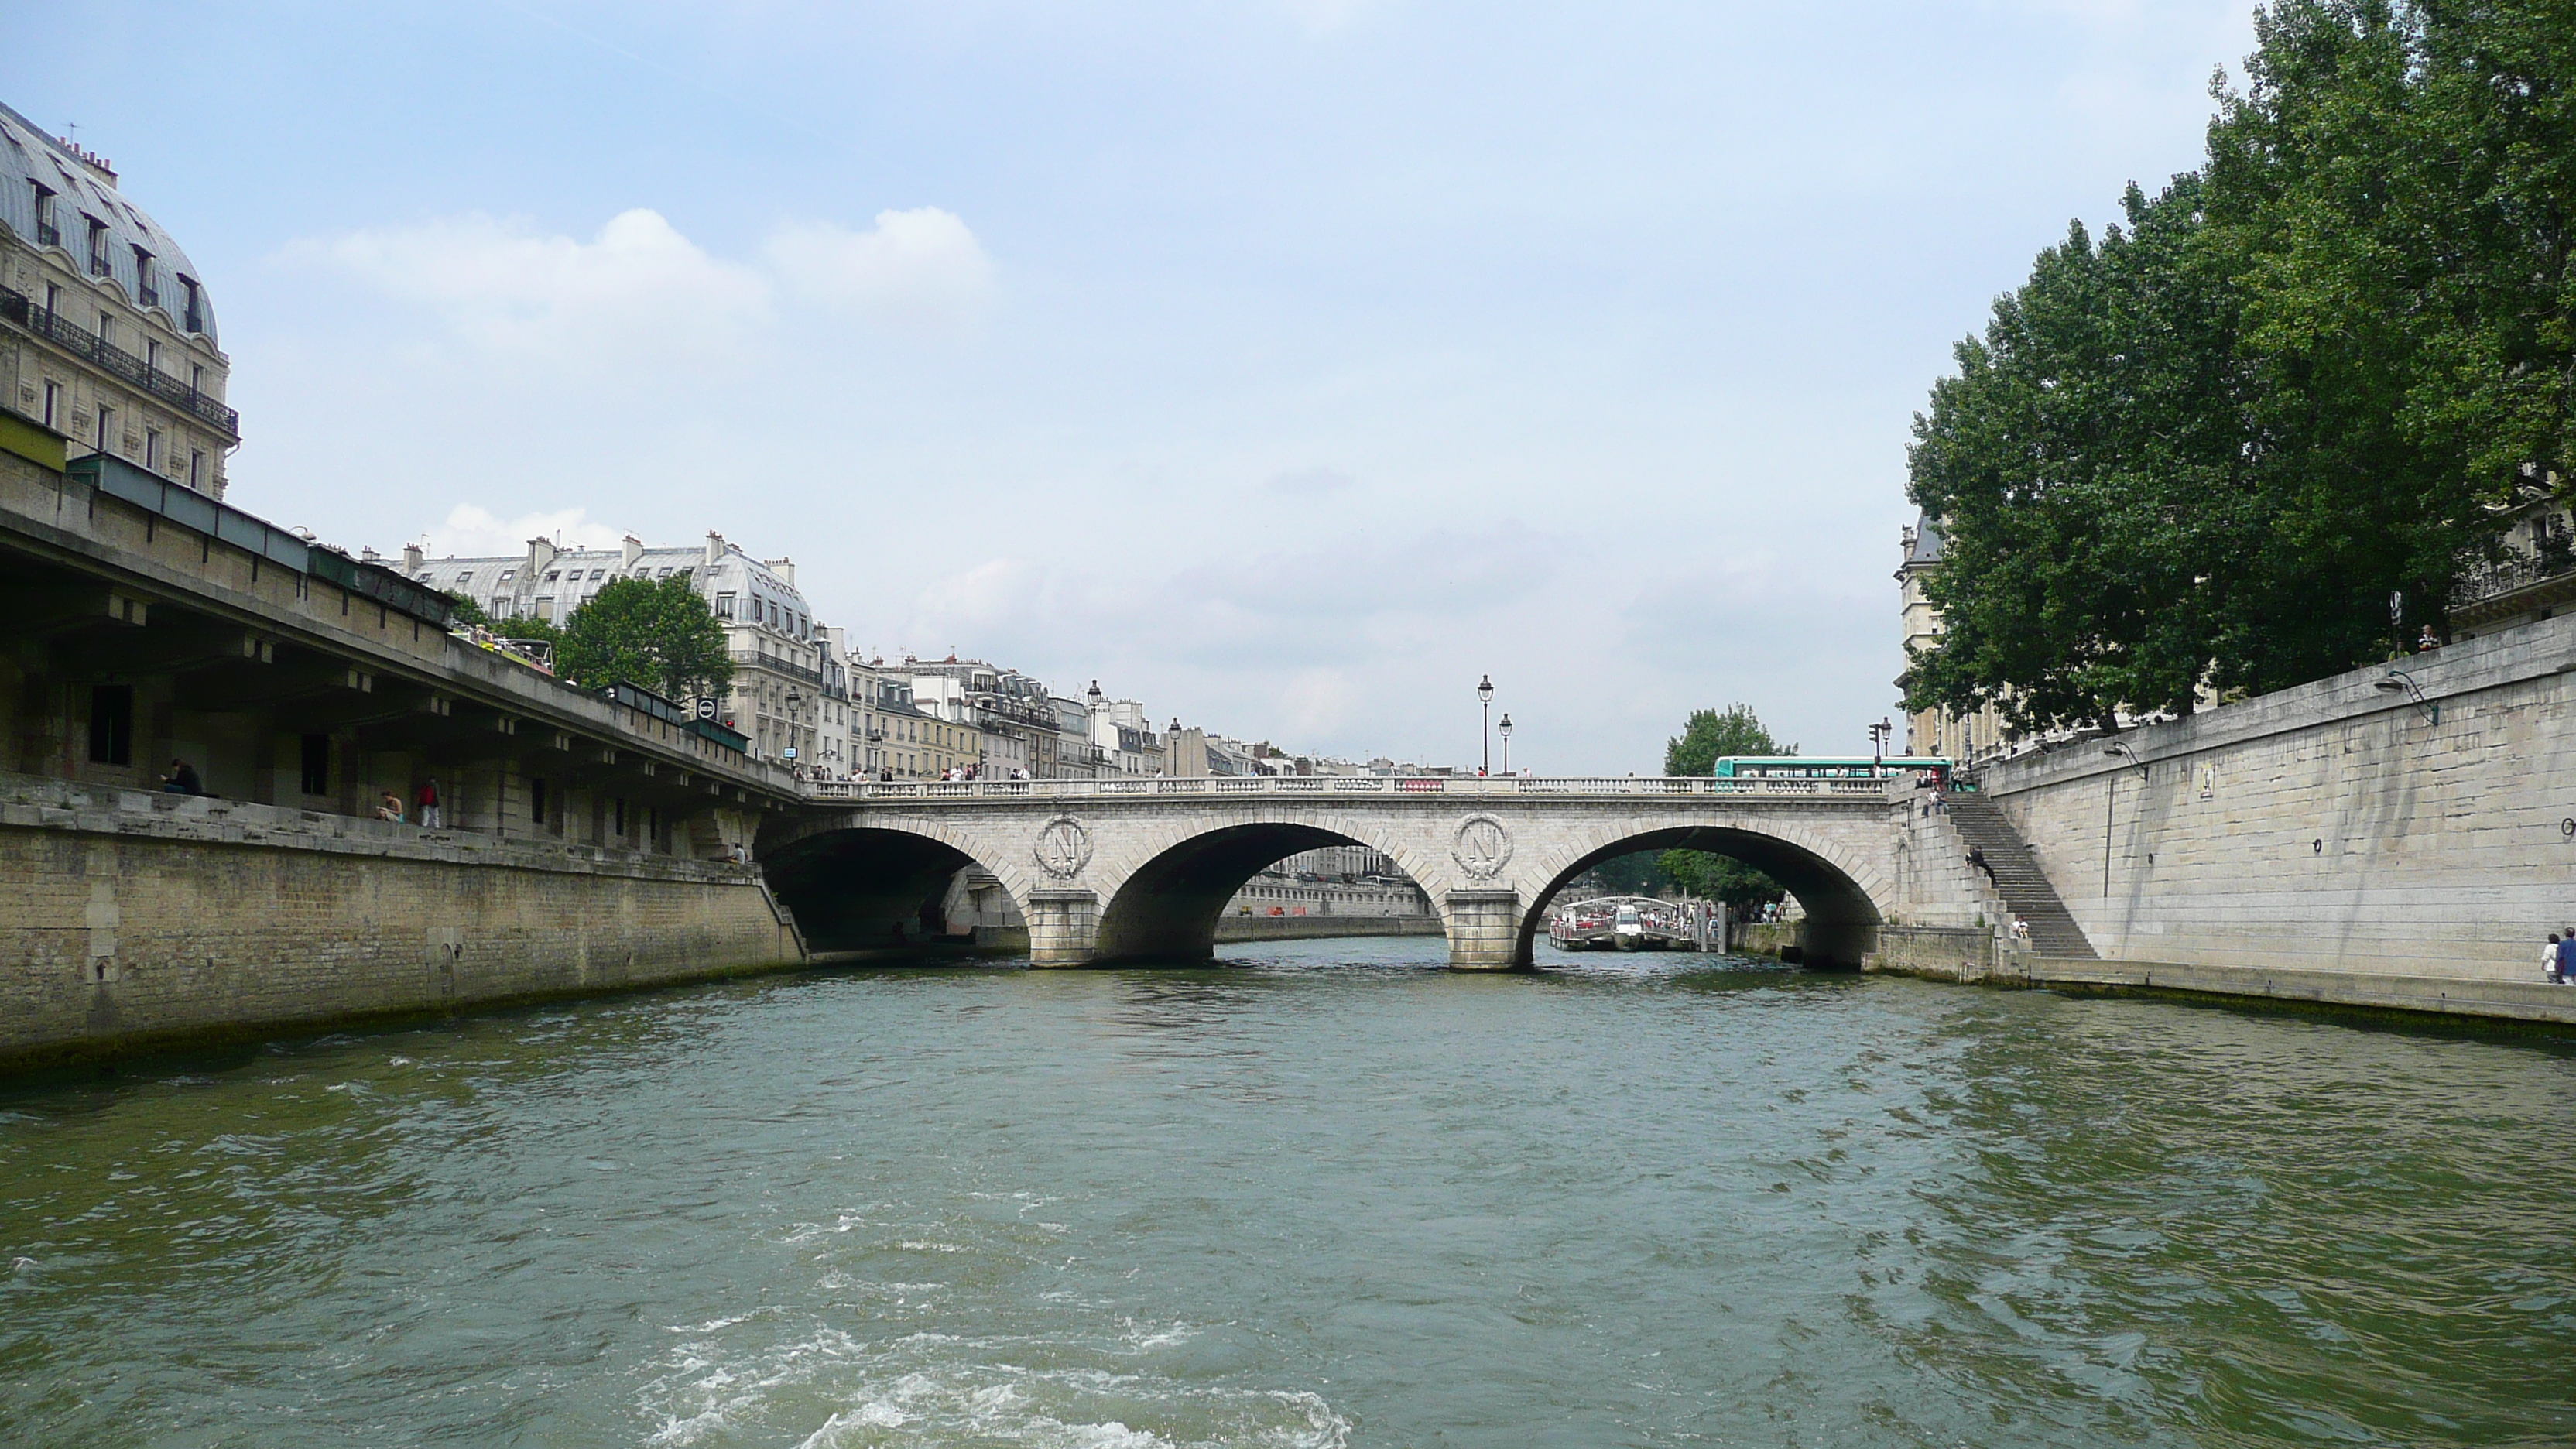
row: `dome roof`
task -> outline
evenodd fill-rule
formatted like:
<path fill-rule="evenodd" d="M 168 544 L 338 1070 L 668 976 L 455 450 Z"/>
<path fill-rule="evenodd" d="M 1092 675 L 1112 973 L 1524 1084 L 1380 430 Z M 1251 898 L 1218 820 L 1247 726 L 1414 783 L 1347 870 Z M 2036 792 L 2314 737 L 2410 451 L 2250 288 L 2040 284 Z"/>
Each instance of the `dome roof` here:
<path fill-rule="evenodd" d="M 107 227 L 109 275 L 133 306 L 142 306 L 136 247 L 152 257 L 159 275 L 160 309 L 170 316 L 174 326 L 184 326 L 178 277 L 197 283 L 200 329 L 210 344 L 217 342 L 211 303 L 201 278 L 176 241 L 90 168 L 99 164 L 62 144 L 6 104 L 0 104 L 0 223 L 29 246 L 37 243 L 35 186 L 55 194 L 56 224 L 75 267 L 86 272 L 86 227 L 79 217 L 95 218 Z"/>

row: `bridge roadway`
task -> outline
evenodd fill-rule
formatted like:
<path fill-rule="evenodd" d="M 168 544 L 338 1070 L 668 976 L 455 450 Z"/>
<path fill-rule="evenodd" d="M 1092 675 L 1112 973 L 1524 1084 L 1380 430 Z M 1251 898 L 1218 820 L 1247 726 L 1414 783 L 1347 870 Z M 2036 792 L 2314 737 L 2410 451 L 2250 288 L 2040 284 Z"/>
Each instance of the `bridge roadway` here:
<path fill-rule="evenodd" d="M 1381 851 L 1423 887 L 1447 927 L 1453 968 L 1491 971 L 1529 965 L 1550 897 L 1595 862 L 1643 850 L 1694 848 L 1730 855 L 1768 873 L 1796 895 L 1808 914 L 1806 949 L 1811 964 L 1856 967 L 1884 921 L 1901 918 L 1898 842 L 1911 788 L 1870 781 L 1738 781 L 1701 778 L 1361 777 L 1151 778 L 1068 780 L 809 784 L 802 805 L 770 814 L 757 844 L 771 884 L 817 950 L 854 949 L 916 938 L 923 909 L 961 865 L 979 865 L 1002 885 L 1029 924 L 1033 962 L 1045 966 L 1209 959 L 1222 907 L 1264 865 L 1316 846 L 1355 844 Z"/>

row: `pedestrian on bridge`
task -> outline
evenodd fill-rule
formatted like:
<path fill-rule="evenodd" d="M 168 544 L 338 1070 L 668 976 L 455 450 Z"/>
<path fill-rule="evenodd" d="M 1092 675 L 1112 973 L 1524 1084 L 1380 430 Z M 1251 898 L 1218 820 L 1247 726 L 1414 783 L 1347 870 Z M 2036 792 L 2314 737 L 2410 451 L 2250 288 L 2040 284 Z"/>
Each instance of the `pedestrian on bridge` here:
<path fill-rule="evenodd" d="M 2565 984 L 2564 963 L 2565 948 L 2560 934 L 2550 933 L 2541 953 L 2545 980 L 2553 984 Z"/>

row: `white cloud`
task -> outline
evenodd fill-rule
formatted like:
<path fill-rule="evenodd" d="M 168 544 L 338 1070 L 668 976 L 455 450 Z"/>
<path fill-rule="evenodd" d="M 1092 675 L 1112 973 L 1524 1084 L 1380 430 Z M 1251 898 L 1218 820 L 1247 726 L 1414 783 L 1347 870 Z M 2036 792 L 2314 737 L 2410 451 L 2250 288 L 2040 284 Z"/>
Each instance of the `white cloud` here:
<path fill-rule="evenodd" d="M 434 307 L 460 335 L 497 351 L 537 355 L 551 362 L 610 359 L 640 347 L 662 350 L 735 333 L 766 318 L 770 286 L 758 271 L 713 257 L 683 236 L 655 211 L 638 208 L 613 216 L 592 241 L 536 233 L 526 222 L 473 214 L 414 226 L 365 230 L 289 247 L 287 257 L 330 265 L 389 297 Z"/>
<path fill-rule="evenodd" d="M 431 556 L 495 556 L 522 553 L 530 539 L 541 537 L 559 539 L 562 543 L 598 547 L 624 536 L 621 530 L 591 522 L 586 508 L 530 513 L 506 520 L 477 505 L 461 504 L 450 511 L 443 524 L 428 530 L 424 547 Z"/>
<path fill-rule="evenodd" d="M 923 333 L 955 331 L 979 321 L 998 300 L 992 264 L 972 231 L 956 215 L 936 207 L 880 211 L 871 230 L 857 233 L 832 222 L 790 224 L 771 236 L 764 251 L 768 264 L 789 290 L 820 303 L 849 310 L 884 327 Z"/>
<path fill-rule="evenodd" d="M 773 233 L 755 263 L 711 255 L 650 208 L 629 209 L 610 219 L 591 240 L 539 232 L 528 221 L 472 214 L 403 227 L 375 228 L 291 244 L 282 255 L 287 262 L 336 270 L 387 298 L 431 308 L 456 337 L 487 352 L 600 371 L 666 361 L 712 344 L 740 343 L 772 327 L 772 298 L 782 290 L 894 331 L 937 334 L 971 327 L 999 298 L 992 264 L 969 227 L 950 211 L 925 207 L 879 213 L 872 229 L 858 233 L 830 222 L 790 224 Z"/>

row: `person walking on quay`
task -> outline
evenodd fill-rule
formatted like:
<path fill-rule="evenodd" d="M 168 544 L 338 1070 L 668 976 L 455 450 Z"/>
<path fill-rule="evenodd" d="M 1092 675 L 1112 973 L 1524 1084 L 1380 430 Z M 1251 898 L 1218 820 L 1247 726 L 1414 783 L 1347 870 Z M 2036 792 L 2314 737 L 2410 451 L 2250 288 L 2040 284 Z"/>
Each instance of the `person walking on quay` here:
<path fill-rule="evenodd" d="M 2561 936 L 2556 933 L 2550 933 L 2542 949 L 2541 958 L 2545 982 L 2552 984 L 2563 984 L 2562 969 L 2563 950 Z"/>
<path fill-rule="evenodd" d="M 416 794 L 415 803 L 418 823 L 423 829 L 435 830 L 443 828 L 443 813 L 435 777 L 425 779 Z"/>

